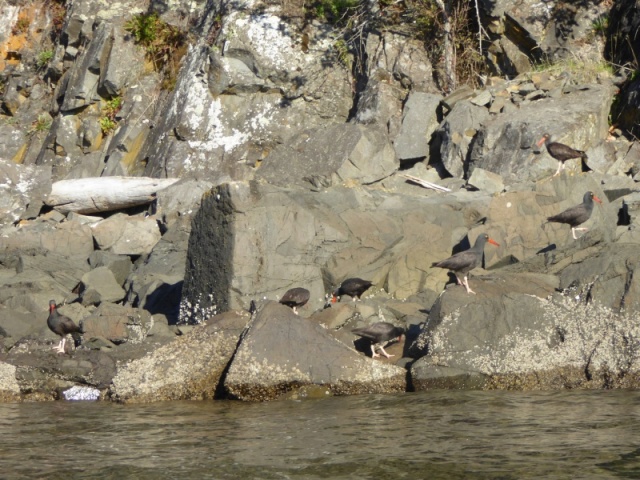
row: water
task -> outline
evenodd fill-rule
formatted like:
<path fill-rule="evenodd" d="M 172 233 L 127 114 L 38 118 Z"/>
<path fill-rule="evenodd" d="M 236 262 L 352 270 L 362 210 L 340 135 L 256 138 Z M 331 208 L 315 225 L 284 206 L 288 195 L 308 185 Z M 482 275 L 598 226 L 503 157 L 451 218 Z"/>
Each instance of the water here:
<path fill-rule="evenodd" d="M 576 391 L 539 393 L 435 391 L 394 395 L 374 395 L 251 404 L 227 401 L 209 402 L 179 402 L 143 405 L 121 405 L 97 402 L 61 402 L 30 404 L 0 404 L 0 478 L 98 479 L 338 479 L 559 479 L 640 478 L 640 391 Z"/>

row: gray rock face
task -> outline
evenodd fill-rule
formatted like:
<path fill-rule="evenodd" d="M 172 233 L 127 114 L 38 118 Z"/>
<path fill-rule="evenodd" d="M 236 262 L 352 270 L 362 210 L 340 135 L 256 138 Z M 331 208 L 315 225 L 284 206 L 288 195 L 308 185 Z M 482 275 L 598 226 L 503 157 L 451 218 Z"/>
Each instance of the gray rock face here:
<path fill-rule="evenodd" d="M 559 98 L 542 99 L 523 106 L 510 114 L 497 116 L 491 119 L 484 118 L 476 140 L 473 144 L 469 156 L 471 162 L 470 169 L 477 167 L 499 174 L 509 183 L 529 180 L 534 181 L 551 175 L 557 168 L 558 162 L 549 156 L 543 146 L 540 154 L 536 154 L 535 144 L 545 132 L 550 133 L 553 140 L 567 144 L 577 149 L 584 150 L 606 138 L 608 126 L 608 106 L 612 93 L 609 86 L 590 85 L 588 88 L 567 94 Z M 568 161 L 566 166 L 581 171 L 579 160 Z M 455 163 L 460 170 L 460 162 Z"/>
<path fill-rule="evenodd" d="M 439 95 L 417 92 L 409 95 L 404 106 L 402 123 L 399 134 L 394 141 L 394 147 L 397 155 L 400 160 L 424 157 L 429 160 L 429 143 L 432 135 L 438 125 L 437 109 L 440 104 L 441 97 Z"/>
<path fill-rule="evenodd" d="M 317 324 L 293 314 L 290 308 L 273 302 L 264 305 L 250 325 L 234 357 L 225 380 L 225 387 L 231 395 L 244 400 L 262 401 L 271 400 L 298 387 L 317 385 L 336 395 L 365 393 L 399 392 L 405 390 L 405 373 L 404 369 L 363 357 L 336 340 Z"/>
<path fill-rule="evenodd" d="M 634 244 L 611 244 L 604 246 L 597 254 L 593 254 L 581 262 L 576 262 L 563 268 L 559 274 L 560 288 L 570 291 L 573 295 L 590 303 L 596 303 L 613 312 L 621 313 L 636 312 L 640 307 L 640 281 L 635 271 L 639 268 L 640 264 L 637 256 L 638 246 Z"/>
<path fill-rule="evenodd" d="M 21 339 L 30 335 L 33 335 L 40 332 L 46 324 L 46 315 L 39 316 L 31 313 L 26 313 L 8 308 L 3 306 L 0 310 L 0 328 L 4 332 L 1 337 L 0 340 L 5 348 L 10 348 Z"/>
<path fill-rule="evenodd" d="M 207 33 L 202 34 L 202 43 L 191 49 L 187 55 L 174 93 L 158 128 L 151 133 L 144 148 L 144 155 L 151 159 L 146 168 L 146 174 L 201 178 L 205 175 L 216 183 L 226 179 L 247 179 L 252 177 L 254 164 L 264 158 L 274 146 L 309 128 L 321 125 L 345 122 L 352 104 L 352 96 L 348 70 L 334 57 L 332 42 L 320 26 L 310 25 L 307 33 L 313 40 L 314 48 L 305 51 L 295 43 L 301 35 L 281 18 L 277 9 L 267 12 L 250 10 L 243 7 L 226 14 L 220 32 L 216 33 L 223 56 L 212 55 L 208 45 L 203 44 Z M 216 11 L 211 8 L 202 23 L 214 29 Z"/>
<path fill-rule="evenodd" d="M 88 257 L 93 250 L 93 239 L 90 228 L 85 225 L 78 225 L 71 222 L 65 222 L 58 224 L 40 221 L 23 225 L 18 229 L 9 229 L 5 231 L 6 236 L 1 247 L 5 252 L 11 252 L 19 250 L 28 250 L 44 252 L 51 252 L 69 257 L 78 256 Z"/>
<path fill-rule="evenodd" d="M 489 113 L 486 108 L 477 106 L 467 101 L 459 101 L 438 128 L 435 133 L 440 145 L 441 162 L 446 170 L 454 177 L 463 178 L 468 168 L 468 160 L 471 144 L 482 125 L 489 117 Z"/>
<path fill-rule="evenodd" d="M 441 338 L 446 338 L 445 329 L 452 336 L 456 334 L 455 345 L 465 351 L 472 351 L 487 342 L 499 342 L 501 337 L 517 325 L 525 325 L 536 317 L 524 306 L 531 302 L 537 305 L 537 299 L 545 298 L 553 293 L 558 286 L 558 281 L 554 276 L 541 274 L 513 274 L 504 276 L 496 274 L 479 277 L 472 277 L 473 287 L 478 295 L 469 295 L 460 285 L 451 285 L 436 301 L 431 309 L 424 328 L 410 347 L 409 352 L 413 357 L 420 357 L 428 353 L 432 358 L 439 352 L 432 341 L 433 332 L 438 331 Z M 454 332 L 441 324 L 448 318 L 455 319 L 457 327 Z"/>
<path fill-rule="evenodd" d="M 114 359 L 104 352 L 96 351 L 88 351 L 78 352 L 72 357 L 53 353 L 50 346 L 44 349 L 29 341 L 16 348 L 7 356 L 7 360 L 15 369 L 15 378 L 19 386 L 20 398 L 27 401 L 55 400 L 60 398 L 61 392 L 77 384 L 89 385 L 104 390 L 110 383 L 116 371 L 116 363 Z"/>
<path fill-rule="evenodd" d="M 96 268 L 82 276 L 82 302 L 84 305 L 97 304 L 104 302 L 116 302 L 122 300 L 126 293 L 119 283 L 117 282 L 113 273 L 107 266 L 102 266 Z"/>
<path fill-rule="evenodd" d="M 599 388 L 625 387 L 635 384 L 639 368 L 637 348 L 624 340 L 637 335 L 637 324 L 630 317 L 617 315 L 606 307 L 586 306 L 564 297 L 549 300 L 527 295 L 518 297 L 508 292 L 501 300 L 500 314 L 493 320 L 488 317 L 476 324 L 472 310 L 485 309 L 492 301 L 478 298 L 479 304 L 459 308 L 448 315 L 442 315 L 442 321 L 429 338 L 429 354 L 414 363 L 411 372 L 415 389 L 439 387 L 454 388 L 504 388 L 508 389 Z"/>
<path fill-rule="evenodd" d="M 631 1 L 552 5 L 535 2 L 480 1 L 481 19 L 492 40 L 484 49 L 496 75 L 456 89 L 439 102 L 442 63 L 432 65 L 423 42 L 373 4 L 363 5 L 357 36 L 336 41 L 337 27 L 319 19 L 308 22 L 301 4 L 262 5 L 242 1 L 222 10 L 212 3 L 172 0 L 157 11 L 164 22 L 190 31 L 176 80 L 148 68 L 144 48 L 134 43 L 123 24 L 146 9 L 137 3 L 78 0 L 66 3 L 65 22 L 49 63 L 42 67 L 35 41 L 15 42 L 14 26 L 29 4 L 14 1 L 0 9 L 0 65 L 0 273 L 0 354 L 0 399 L 54 399 L 73 386 L 107 389 L 116 369 L 180 334 L 179 348 L 158 351 L 126 371 L 112 398 L 127 401 L 211 397 L 236 347 L 241 322 L 216 331 L 175 323 L 204 321 L 214 312 L 248 307 L 254 299 L 270 314 L 253 324 L 236 372 L 263 365 L 255 377 L 235 375 L 233 389 L 242 398 L 271 398 L 302 383 L 341 393 L 403 389 L 395 370 L 377 384 L 363 356 L 353 357 L 351 328 L 383 320 L 410 325 L 412 336 L 431 311 L 413 366 L 417 386 L 465 384 L 486 388 L 612 387 L 633 385 L 636 356 L 634 316 L 639 307 L 637 278 L 639 149 L 617 129 L 637 134 L 637 81 L 628 82 L 612 106 L 613 88 L 624 83 L 603 72 L 568 68 L 529 72 L 540 59 L 601 60 L 612 51 L 617 66 L 634 63 L 633 44 L 602 47 L 605 35 L 596 29 L 610 8 L 609 43 L 637 31 L 637 6 Z M 95 176 L 181 177 L 181 181 L 159 193 L 147 212 L 96 219 L 41 210 L 51 182 Z M 436 301 L 451 275 L 429 265 L 469 246 L 483 232 L 501 243 L 486 249 L 482 266 L 469 279 L 478 296 L 466 295 L 454 284 Z M 48 300 L 75 301 L 86 274 L 82 302 L 65 305 L 60 311 L 89 327 L 85 347 L 58 357 L 49 350 L 56 337 L 44 325 Z M 587 189 L 603 199 L 585 226 L 591 229 L 575 241 L 566 225 L 545 224 L 546 218 L 580 202 Z M 561 142 L 588 151 L 587 174 L 575 160 L 561 176 L 549 178 L 558 165 L 545 151 L 534 153 L 533 144 L 546 130 Z M 326 297 L 342 280 L 355 275 L 375 282 L 364 302 L 339 304 L 320 312 Z M 300 316 L 329 328 L 328 332 L 308 327 L 306 319 L 282 316 L 270 303 L 291 287 L 309 288 L 312 297 Z M 322 338 L 323 351 L 302 352 L 278 338 L 280 321 L 299 338 Z M 107 100 L 121 98 L 115 131 L 101 129 Z M 30 29 L 51 38 L 52 16 L 36 9 Z M 445 193 L 408 183 L 402 172 L 451 188 Z M 330 364 L 323 355 L 336 348 L 342 364 Z M 326 377 L 336 371 L 346 375 L 328 388 Z M 368 20 L 371 15 L 385 22 L 382 30 Z M 310 370 L 285 362 L 295 357 Z M 335 347 L 324 332 L 344 343 Z M 262 359 L 262 349 L 277 352 Z M 404 345 L 394 344 L 398 357 Z"/>
<path fill-rule="evenodd" d="M 129 218 L 129 216 L 124 214 L 117 214 L 91 226 L 94 238 L 98 246 L 102 250 L 108 250 L 115 254 L 135 255 L 148 254 L 161 238 L 157 223 L 154 218 Z"/>
<path fill-rule="evenodd" d="M 51 167 L 39 167 L 32 165 L 27 166 L 0 159 L 0 224 L 7 224 L 12 223 L 21 218 L 35 218 L 39 213 L 44 199 L 51 189 Z M 29 214 L 25 215 L 28 210 Z"/>
<path fill-rule="evenodd" d="M 471 174 L 468 181 L 469 184 L 478 189 L 492 194 L 502 192 L 504 188 L 504 183 L 501 176 L 480 168 L 475 168 Z"/>
<path fill-rule="evenodd" d="M 483 0 L 479 3 L 484 13 L 491 19 L 486 28 L 498 38 L 489 48 L 489 59 L 497 70 L 512 76 L 532 70 L 530 58 L 538 59 L 544 56 L 555 59 L 569 57 L 571 53 L 577 58 L 595 58 L 594 45 L 599 45 L 603 42 L 593 31 L 594 22 L 606 12 L 608 7 L 602 4 L 595 4 L 583 9 L 571 4 L 563 4 L 553 8 L 538 2 L 524 2 L 514 3 L 507 0 L 491 1 Z"/>
<path fill-rule="evenodd" d="M 100 337 L 105 338 L 116 344 L 120 344 L 125 342 L 133 344 L 140 343 L 145 339 L 147 332 L 153 327 L 153 320 L 151 315 L 147 311 L 108 303 L 103 303 L 88 317 L 82 320 L 84 333 L 83 337 L 87 339 L 94 337 Z"/>
<path fill-rule="evenodd" d="M 279 186 L 299 185 L 308 187 L 323 188 L 343 184 L 370 184 L 392 174 L 398 167 L 394 152 L 383 130 L 369 126 L 347 124 L 331 126 L 302 134 L 288 144 L 274 150 L 270 156 L 265 159 L 257 174 L 257 178 Z"/>
<path fill-rule="evenodd" d="M 405 36 L 388 31 L 381 34 L 370 32 L 366 37 L 366 55 L 369 60 L 365 65 L 367 82 L 359 96 L 355 121 L 364 124 L 377 124 L 386 126 L 390 139 L 394 140 L 400 130 L 402 119 L 402 105 L 410 91 L 417 92 L 439 92 L 433 80 L 431 63 L 424 50 L 416 40 L 409 39 Z"/>
<path fill-rule="evenodd" d="M 206 325 L 197 327 L 188 334 L 178 338 L 143 357 L 120 366 L 114 380 L 110 395 L 119 402 L 132 403 L 173 400 L 196 400 L 211 399 L 215 397 L 224 370 L 231 359 L 241 334 L 249 318 L 247 314 L 239 314 L 229 312 L 211 318 Z"/>
<path fill-rule="evenodd" d="M 128 256 L 115 254 L 98 250 L 93 252 L 89 258 L 89 263 L 91 268 L 106 267 L 111 271 L 117 284 L 122 286 L 132 270 L 132 264 L 131 260 Z"/>
<path fill-rule="evenodd" d="M 93 33 L 93 37 L 87 49 L 79 61 L 74 66 L 70 73 L 66 92 L 63 103 L 61 107 L 61 111 L 69 111 L 89 105 L 100 100 L 97 91 L 100 78 L 100 59 L 107 57 L 106 52 L 110 51 L 113 40 L 111 25 L 107 22 L 101 22 Z"/>
<path fill-rule="evenodd" d="M 302 286 L 312 292 L 308 308 L 312 310 L 322 307 L 326 293 L 333 290 L 343 279 L 356 276 L 373 281 L 375 285 L 385 285 L 390 294 L 403 298 L 426 287 L 437 289 L 444 285 L 443 277 L 427 273 L 432 262 L 451 254 L 452 239 L 458 241 L 483 214 L 489 198 L 476 194 L 453 196 L 443 199 L 416 197 L 404 198 L 377 190 L 339 189 L 318 193 L 284 189 L 252 182 L 231 184 L 217 187 L 204 196 L 201 208 L 194 218 L 189 245 L 181 314 L 183 321 L 200 322 L 214 311 L 224 311 L 230 308 L 248 308 L 250 300 L 264 297 L 272 299 L 289 288 Z"/>

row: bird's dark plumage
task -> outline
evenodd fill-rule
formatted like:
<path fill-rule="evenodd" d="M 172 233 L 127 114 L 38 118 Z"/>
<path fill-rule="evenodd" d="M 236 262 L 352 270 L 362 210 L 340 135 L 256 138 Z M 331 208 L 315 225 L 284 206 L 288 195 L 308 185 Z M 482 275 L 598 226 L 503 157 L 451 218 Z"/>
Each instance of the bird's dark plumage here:
<path fill-rule="evenodd" d="M 51 300 L 49 303 L 49 315 L 47 320 L 47 324 L 50 330 L 61 337 L 61 340 L 58 346 L 54 348 L 59 353 L 65 353 L 64 347 L 67 334 L 77 335 L 83 333 L 81 328 L 77 325 L 68 317 L 60 314 L 57 310 L 55 300 Z"/>
<path fill-rule="evenodd" d="M 296 287 L 288 290 L 281 298 L 279 302 L 292 308 L 295 314 L 297 311 L 297 307 L 301 307 L 305 305 L 309 300 L 310 296 L 310 291 L 304 288 L 300 287 Z"/>
<path fill-rule="evenodd" d="M 352 330 L 353 333 L 363 338 L 370 340 L 372 344 L 371 347 L 373 359 L 374 358 L 380 355 L 375 352 L 377 346 L 387 358 L 394 355 L 389 355 L 384 349 L 384 347 L 388 342 L 400 337 L 405 334 L 405 329 L 386 322 L 378 322 L 366 327 L 357 328 Z"/>
<path fill-rule="evenodd" d="M 574 149 L 564 144 L 556 142 L 551 142 L 551 136 L 546 132 L 537 143 L 538 148 L 544 143 L 550 156 L 559 161 L 558 169 L 554 175 L 557 175 L 564 166 L 565 161 L 576 158 L 581 158 L 586 161 L 588 157 L 584 151 Z"/>
<path fill-rule="evenodd" d="M 333 301 L 335 302 L 337 297 L 344 295 L 349 295 L 355 300 L 360 298 L 363 293 L 372 286 L 372 282 L 358 278 L 349 278 L 342 282 L 342 283 L 333 293 Z"/>
<path fill-rule="evenodd" d="M 584 228 L 576 228 L 580 225 L 588 220 L 593 212 L 594 200 L 599 203 L 602 203 L 600 199 L 592 192 L 589 191 L 584 194 L 582 203 L 553 216 L 547 218 L 547 222 L 564 223 L 570 225 L 572 229 L 572 235 L 574 239 L 578 239 L 575 235 L 575 230 L 588 230 Z"/>
<path fill-rule="evenodd" d="M 488 242 L 499 247 L 499 244 L 492 239 L 485 233 L 478 236 L 473 247 L 465 251 L 456 254 L 442 261 L 432 263 L 432 267 L 436 267 L 448 269 L 455 272 L 459 284 L 464 285 L 468 293 L 474 293 L 468 285 L 467 274 L 481 263 L 485 244 Z M 457 274 L 463 274 L 465 280 L 461 281 Z"/>

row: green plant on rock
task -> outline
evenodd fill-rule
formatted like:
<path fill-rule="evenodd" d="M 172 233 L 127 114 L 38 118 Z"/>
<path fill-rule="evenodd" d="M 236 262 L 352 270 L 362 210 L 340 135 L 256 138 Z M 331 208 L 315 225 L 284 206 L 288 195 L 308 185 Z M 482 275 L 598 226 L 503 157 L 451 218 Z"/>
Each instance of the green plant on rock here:
<path fill-rule="evenodd" d="M 357 14 L 361 6 L 361 0 L 320 0 L 314 4 L 315 15 L 319 18 L 323 18 L 333 24 L 345 24 L 349 23 L 351 15 Z"/>
<path fill-rule="evenodd" d="M 107 117 L 101 117 L 100 120 L 100 126 L 103 134 L 106 135 L 110 134 L 116 128 L 117 124 L 118 123 L 114 121 Z"/>
<path fill-rule="evenodd" d="M 120 111 L 122 107 L 122 101 L 121 97 L 117 96 L 106 102 L 102 109 L 102 113 L 103 115 L 100 119 L 100 126 L 102 131 L 104 135 L 107 135 L 113 131 L 117 126 L 116 116 Z"/>
<path fill-rule="evenodd" d="M 147 58 L 153 63 L 154 69 L 164 74 L 163 89 L 168 85 L 175 85 L 175 77 L 178 71 L 180 59 L 186 52 L 186 43 L 187 37 L 186 32 L 165 22 L 155 13 L 136 15 L 125 23 L 125 30 L 132 35 L 136 43 L 142 45 L 145 49 Z"/>
<path fill-rule="evenodd" d="M 332 45 L 335 51 L 339 61 L 348 69 L 351 70 L 353 62 L 352 57 L 349 52 L 349 48 L 347 42 L 343 39 L 339 39 Z"/>
<path fill-rule="evenodd" d="M 140 14 L 135 16 L 130 20 L 125 23 L 125 30 L 132 34 L 136 42 L 146 47 L 151 45 L 155 42 L 159 28 L 159 24 L 160 20 L 155 12 L 151 14 Z"/>
<path fill-rule="evenodd" d="M 30 134 L 35 134 L 45 132 L 50 129 L 52 124 L 52 120 L 50 116 L 46 114 L 40 114 L 37 119 L 33 122 L 29 131 Z"/>
<path fill-rule="evenodd" d="M 594 20 L 592 24 L 592 28 L 593 32 L 597 35 L 605 36 L 607 32 L 609 25 L 609 20 L 608 16 L 604 15 L 599 17 L 595 20 Z"/>
<path fill-rule="evenodd" d="M 599 61 L 570 57 L 553 61 L 545 60 L 533 66 L 533 71 L 540 72 L 546 72 L 556 76 L 565 73 L 569 73 L 576 83 L 590 83 L 595 81 L 602 76 L 611 77 L 614 73 L 614 68 L 612 64 L 603 60 Z"/>
<path fill-rule="evenodd" d="M 38 69 L 42 69 L 46 67 L 49 63 L 53 57 L 54 53 L 53 50 L 42 50 L 37 54 L 36 63 Z"/>
<path fill-rule="evenodd" d="M 13 35 L 17 35 L 26 34 L 28 31 L 31 21 L 29 18 L 25 17 L 19 17 L 12 29 L 12 33 Z"/>

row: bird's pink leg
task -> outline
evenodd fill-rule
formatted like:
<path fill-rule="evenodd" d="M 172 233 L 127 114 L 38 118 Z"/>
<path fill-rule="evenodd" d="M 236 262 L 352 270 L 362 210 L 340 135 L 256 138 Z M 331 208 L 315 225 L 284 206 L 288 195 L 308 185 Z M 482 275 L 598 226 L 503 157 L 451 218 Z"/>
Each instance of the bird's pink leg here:
<path fill-rule="evenodd" d="M 66 337 L 62 337 L 62 339 L 57 347 L 53 349 L 57 351 L 57 353 L 65 353 L 65 351 L 64 346 L 65 348 Z"/>
<path fill-rule="evenodd" d="M 386 358 L 389 358 L 395 356 L 392 354 L 388 354 L 384 349 L 382 345 L 379 346 L 380 350 Z"/>
<path fill-rule="evenodd" d="M 376 345 L 374 344 L 372 344 L 371 347 L 372 354 L 372 358 L 376 358 L 380 356 L 375 350 Z"/>
<path fill-rule="evenodd" d="M 577 231 L 587 231 L 590 229 L 583 227 L 579 228 L 577 227 L 573 227 L 572 230 L 572 234 L 573 238 L 577 240 L 578 238 L 575 233 Z"/>
<path fill-rule="evenodd" d="M 295 305 L 292 309 L 294 314 L 298 315 L 297 309 Z"/>
<path fill-rule="evenodd" d="M 464 284 L 457 275 L 455 275 L 457 280 L 457 284 L 460 285 L 464 285 Z"/>
<path fill-rule="evenodd" d="M 468 294 L 475 294 L 475 292 L 470 289 L 468 282 L 468 278 L 466 275 L 464 278 L 464 285 Z"/>
<path fill-rule="evenodd" d="M 553 176 L 555 176 L 554 177 L 558 175 L 562 169 L 564 169 L 564 163 L 559 161 L 559 165 L 557 170 Z"/>

